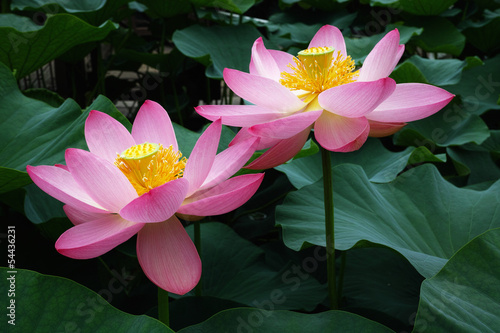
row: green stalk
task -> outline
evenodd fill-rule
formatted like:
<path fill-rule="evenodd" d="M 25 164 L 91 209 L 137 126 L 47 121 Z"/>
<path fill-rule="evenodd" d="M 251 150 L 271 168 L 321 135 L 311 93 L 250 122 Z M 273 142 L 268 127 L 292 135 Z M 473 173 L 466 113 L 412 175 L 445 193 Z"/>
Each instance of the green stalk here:
<path fill-rule="evenodd" d="M 327 259 L 327 270 L 328 292 L 330 302 L 330 306 L 332 310 L 338 309 L 338 304 L 336 284 L 335 259 L 335 248 L 334 225 L 334 214 L 333 191 L 332 176 L 330 152 L 324 148 L 320 146 L 322 161 L 324 192 L 325 222 L 326 245 Z"/>
<path fill-rule="evenodd" d="M 201 234 L 200 221 L 195 221 L 194 224 L 194 243 L 200 257 L 201 259 Z M 195 296 L 200 297 L 202 294 L 202 282 L 201 277 L 198 283 L 195 288 Z"/>
<path fill-rule="evenodd" d="M 343 286 L 345 269 L 346 263 L 346 251 L 342 251 L 341 254 L 341 260 L 339 274 L 339 282 L 337 288 L 337 297 L 339 301 L 339 303 L 342 298 Z"/>
<path fill-rule="evenodd" d="M 166 291 L 158 287 L 158 317 L 161 322 L 168 326 L 169 326 L 169 298 L 168 291 Z"/>

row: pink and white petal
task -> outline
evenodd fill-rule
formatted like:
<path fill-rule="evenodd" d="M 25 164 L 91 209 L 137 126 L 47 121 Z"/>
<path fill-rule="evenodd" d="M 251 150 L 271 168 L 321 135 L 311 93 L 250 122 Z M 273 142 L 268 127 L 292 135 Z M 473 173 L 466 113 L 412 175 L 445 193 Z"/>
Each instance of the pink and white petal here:
<path fill-rule="evenodd" d="M 252 48 L 252 52 L 251 61 L 249 66 L 249 70 L 250 74 L 265 77 L 275 81 L 278 81 L 280 78 L 280 71 L 274 59 L 270 53 L 266 48 L 263 42 L 262 37 L 259 37 L 254 43 Z"/>
<path fill-rule="evenodd" d="M 229 212 L 239 207 L 249 200 L 257 190 L 263 180 L 264 174 L 261 173 L 257 174 L 248 174 L 231 178 L 207 190 L 197 192 L 191 197 L 187 199 L 185 203 L 178 209 L 178 213 L 187 215 L 204 216 L 210 216 L 224 214 Z"/>
<path fill-rule="evenodd" d="M 69 172 L 69 169 L 66 165 L 62 164 L 55 164 L 54 166 L 61 168 Z"/>
<path fill-rule="evenodd" d="M 132 136 L 124 126 L 112 117 L 104 113 L 97 111 L 91 111 L 85 123 L 85 135 L 87 146 L 92 153 L 113 163 L 118 154 L 122 153 L 123 151 L 136 144 Z"/>
<path fill-rule="evenodd" d="M 248 132 L 248 127 L 244 127 L 240 129 L 240 130 L 229 144 L 229 147 L 242 142 L 251 138 L 254 137 L 253 135 Z M 280 139 L 268 138 L 260 138 L 260 139 L 255 149 L 258 150 L 265 149 L 270 147 L 276 144 L 280 141 L 282 141 Z"/>
<path fill-rule="evenodd" d="M 362 67 L 359 71 L 358 81 L 372 81 L 387 77 L 389 76 L 394 69 L 402 53 L 399 43 L 400 39 L 399 30 L 395 29 L 388 33 L 379 41 L 368 55 L 365 60 Z"/>
<path fill-rule="evenodd" d="M 55 166 L 49 166 L 45 165 L 39 166 L 31 166 L 27 165 L 27 171 L 29 176 L 38 187 L 51 196 L 62 202 L 73 206 L 81 210 L 97 213 L 99 212 L 106 213 L 106 209 L 99 205 L 96 201 L 92 199 L 84 189 L 77 184 L 70 172 L 62 168 Z"/>
<path fill-rule="evenodd" d="M 58 252 L 68 257 L 75 259 L 88 259 L 97 257 L 109 251 L 115 247 L 131 238 L 134 235 L 145 225 L 141 223 L 134 223 L 123 219 L 119 216 L 115 214 L 110 214 L 99 219 L 76 225 L 63 233 L 55 243 L 55 247 Z"/>
<path fill-rule="evenodd" d="M 139 262 L 146 276 L 155 284 L 159 287 L 165 290 L 179 295 L 183 295 L 193 289 L 197 284 L 200 278 L 202 269 L 202 265 L 196 248 L 180 222 L 174 215 L 171 218 L 161 223 L 148 224 L 138 233 L 137 246 L 137 253 Z"/>
<path fill-rule="evenodd" d="M 258 143 L 259 139 L 255 137 L 253 137 L 230 147 L 226 149 L 222 152 L 216 155 L 214 162 L 209 174 L 200 188 L 201 189 L 205 189 L 216 185 L 232 176 L 243 167 L 253 154 Z"/>
<path fill-rule="evenodd" d="M 334 151 L 343 147 L 353 142 L 365 132 L 369 126 L 367 119 L 365 117 L 351 118 L 344 117 L 328 112 L 324 112 L 315 123 L 314 132 L 316 139 L 321 146 L 328 150 Z"/>
<path fill-rule="evenodd" d="M 177 142 L 174 130 L 170 119 L 167 112 L 165 110 L 160 104 L 150 100 L 146 100 L 143 104 L 138 112 L 133 124 L 132 135 L 137 143 L 138 144 L 146 142 L 161 144 L 166 148 L 172 145 L 174 151 L 178 150 Z"/>
<path fill-rule="evenodd" d="M 189 184 L 187 196 L 191 195 L 195 191 L 202 185 L 210 171 L 214 162 L 215 156 L 216 156 L 222 127 L 220 119 L 218 119 L 211 124 L 199 138 L 192 151 L 186 164 L 183 176 L 184 179 L 188 180 Z"/>
<path fill-rule="evenodd" d="M 110 214 L 111 213 L 98 213 L 86 211 L 77 208 L 67 204 L 63 206 L 63 209 L 70 221 L 75 225 L 81 224 L 87 222 L 99 219 L 106 216 Z"/>
<path fill-rule="evenodd" d="M 362 82 L 354 82 L 331 88 L 321 93 L 318 97 L 319 104 L 326 110 L 344 117 L 355 118 L 361 117 L 371 112 L 392 94 L 396 87 L 396 82 L 390 78 L 384 78 L 376 81 Z"/>
<path fill-rule="evenodd" d="M 400 130 L 400 129 L 406 125 L 406 123 L 398 123 L 396 122 L 392 123 L 380 122 L 369 120 L 370 129 L 369 136 L 372 137 L 383 137 L 391 135 L 395 133 Z"/>
<path fill-rule="evenodd" d="M 392 68 L 395 68 L 397 65 L 403 54 L 405 49 L 405 45 L 403 44 L 402 44 L 398 46 L 398 52 L 397 52 L 395 57 L 394 58 Z M 392 74 L 392 71 L 391 72 Z"/>
<path fill-rule="evenodd" d="M 416 83 L 405 83 L 403 84 L 398 84 L 393 94 L 383 102 L 372 112 L 366 115 L 367 119 L 382 122 L 407 122 L 422 119 L 435 113 L 444 107 L 453 99 L 454 95 L 441 88 L 426 84 Z"/>
<path fill-rule="evenodd" d="M 333 150 L 333 151 L 338 152 L 351 152 L 360 149 L 367 139 L 370 131 L 370 127 L 367 127 L 356 139 L 344 146 Z"/>
<path fill-rule="evenodd" d="M 312 125 L 320 116 L 324 110 L 319 110 L 317 111 L 312 111 L 297 113 L 287 117 L 261 124 L 255 125 L 249 128 L 249 133 L 259 137 L 266 137 L 280 139 L 287 139 L 301 132 Z"/>
<path fill-rule="evenodd" d="M 119 214 L 127 220 L 135 222 L 146 223 L 153 223 L 165 221 L 171 217 L 182 203 L 187 194 L 189 183 L 186 179 L 180 177 L 179 179 L 173 180 L 153 189 L 134 200 L 120 210 Z"/>
<path fill-rule="evenodd" d="M 282 164 L 293 158 L 303 147 L 309 135 L 312 126 L 309 127 L 292 137 L 287 139 L 281 140 L 269 149 L 257 159 L 253 161 L 247 166 L 244 168 L 259 170 L 271 168 Z"/>
<path fill-rule="evenodd" d="M 336 51 L 340 51 L 344 58 L 347 55 L 346 50 L 345 41 L 343 36 L 341 32 L 337 27 L 329 25 L 324 25 L 326 26 L 321 27 L 315 35 L 309 44 L 308 48 L 315 47 L 332 47 Z"/>
<path fill-rule="evenodd" d="M 226 68 L 223 73 L 224 79 L 227 85 L 240 97 L 256 105 L 286 113 L 290 112 L 294 112 L 304 108 L 307 105 L 299 99 L 296 95 L 278 82 L 272 80 L 264 77 L 253 75 L 236 70 Z"/>
<path fill-rule="evenodd" d="M 276 110 L 275 110 L 254 105 L 203 105 L 195 107 L 196 112 L 209 120 L 214 121 L 220 118 L 224 125 L 240 127 L 248 127 L 280 118 L 287 115 Z"/>
<path fill-rule="evenodd" d="M 66 150 L 65 158 L 69 169 L 75 180 L 78 185 L 85 190 L 92 199 L 107 210 L 111 212 L 116 213 L 131 201 L 138 197 L 138 194 L 126 177 L 114 164 L 96 155 L 84 150 L 71 148 Z"/>
<path fill-rule="evenodd" d="M 268 50 L 274 59 L 279 69 L 280 73 L 282 72 L 286 72 L 293 73 L 293 70 L 287 65 L 291 64 L 295 64 L 294 60 L 294 56 L 286 52 L 281 51 L 277 50 Z"/>

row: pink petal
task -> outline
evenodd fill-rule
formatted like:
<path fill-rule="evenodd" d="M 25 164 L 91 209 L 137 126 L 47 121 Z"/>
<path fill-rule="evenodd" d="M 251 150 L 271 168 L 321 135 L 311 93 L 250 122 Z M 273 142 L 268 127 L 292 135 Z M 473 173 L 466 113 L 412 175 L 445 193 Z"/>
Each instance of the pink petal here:
<path fill-rule="evenodd" d="M 321 27 L 315 35 L 309 44 L 308 48 L 317 47 L 332 47 L 336 51 L 341 51 L 341 53 L 344 57 L 347 55 L 346 50 L 345 42 L 343 36 L 341 32 L 337 27 L 329 25 L 324 25 L 326 26 Z"/>
<path fill-rule="evenodd" d="M 99 219 L 106 216 L 110 214 L 111 213 L 97 213 L 85 211 L 72 206 L 67 204 L 63 206 L 63 208 L 67 216 L 71 222 L 75 225 L 81 224 L 87 222 Z"/>
<path fill-rule="evenodd" d="M 221 130 L 221 121 L 218 119 L 210 125 L 200 137 L 197 142 L 190 155 L 184 171 L 183 178 L 189 181 L 188 196 L 190 195 L 202 185 L 210 171 L 214 162 L 215 157 L 217 153 Z"/>
<path fill-rule="evenodd" d="M 189 184 L 187 180 L 183 178 L 178 178 L 180 179 L 173 180 L 151 190 L 132 201 L 122 209 L 119 213 L 122 217 L 130 221 L 148 223 L 161 222 L 170 218 L 182 203 L 186 195 Z"/>
<path fill-rule="evenodd" d="M 355 118 L 350 118 L 344 117 L 328 112 L 324 112 L 316 122 L 314 129 L 315 136 L 319 144 L 326 149 L 334 151 L 354 142 L 356 140 L 369 128 L 368 122 L 365 117 Z"/>
<path fill-rule="evenodd" d="M 374 111 L 366 115 L 368 119 L 381 122 L 407 122 L 421 119 L 429 116 L 435 113 L 441 109 L 453 99 L 454 95 L 443 89 L 430 85 L 418 83 L 397 84 L 394 93 L 377 107 Z"/>
<path fill-rule="evenodd" d="M 400 129 L 406 125 L 406 123 L 388 123 L 380 122 L 369 120 L 370 129 L 369 136 L 372 137 L 383 137 L 391 135 L 395 133 L 400 130 Z"/>
<path fill-rule="evenodd" d="M 67 165 L 76 182 L 98 203 L 103 207 L 111 212 L 117 212 L 131 201 L 139 196 L 134 188 L 123 173 L 114 165 L 110 162 L 102 158 L 87 151 L 72 148 L 66 150 L 65 154 Z"/>
<path fill-rule="evenodd" d="M 136 144 L 132 136 L 124 126 L 112 117 L 104 113 L 97 111 L 91 111 L 85 123 L 85 136 L 88 148 L 94 154 L 110 162 L 114 162 L 118 154 L 122 153 L 123 151 Z"/>
<path fill-rule="evenodd" d="M 293 61 L 294 56 L 286 52 L 281 51 L 277 50 L 268 50 L 275 61 L 279 69 L 280 73 L 283 72 L 287 72 L 294 73 L 288 65 L 291 64 L 295 65 L 294 59 Z"/>
<path fill-rule="evenodd" d="M 177 212 L 181 214 L 200 216 L 208 216 L 225 214 L 239 207 L 249 200 L 257 190 L 263 179 L 264 173 L 258 174 L 248 174 L 231 178 L 220 184 L 204 191 L 197 192 L 191 197 L 187 199 L 185 204 L 180 207 Z"/>
<path fill-rule="evenodd" d="M 402 51 L 399 45 L 400 37 L 398 29 L 394 29 L 385 35 L 375 46 L 366 58 L 361 69 L 359 71 L 358 81 L 372 81 L 387 77 L 389 76 L 394 69 L 402 54 Z"/>
<path fill-rule="evenodd" d="M 236 70 L 226 68 L 223 73 L 224 79 L 227 85 L 240 97 L 256 105 L 283 112 L 294 112 L 303 108 L 307 105 L 303 102 L 288 89 L 279 83 L 270 79 L 264 77 L 253 75 Z"/>
<path fill-rule="evenodd" d="M 364 131 L 354 140 L 342 147 L 334 149 L 333 151 L 338 152 L 351 152 L 360 149 L 362 146 L 366 141 L 370 131 L 370 127 L 366 127 Z"/>
<path fill-rule="evenodd" d="M 322 109 L 318 111 L 312 111 L 297 113 L 287 117 L 261 124 L 252 126 L 248 130 L 250 134 L 261 137 L 267 137 L 281 139 L 286 139 L 295 135 L 309 127 L 319 118 L 323 111 Z"/>
<path fill-rule="evenodd" d="M 244 165 L 252 156 L 258 143 L 259 139 L 255 137 L 253 137 L 234 145 L 233 145 L 217 155 L 216 156 L 212 167 L 208 175 L 201 188 L 207 188 L 216 185 L 232 176 L 244 166 Z"/>
<path fill-rule="evenodd" d="M 68 257 L 75 259 L 87 259 L 97 257 L 109 251 L 118 245 L 128 240 L 140 230 L 145 225 L 140 223 L 134 223 L 123 219 L 119 216 L 114 214 L 110 214 L 99 219 L 76 225 L 62 234 L 56 242 L 55 246 L 58 252 Z"/>
<path fill-rule="evenodd" d="M 106 210 L 93 200 L 84 189 L 77 184 L 70 172 L 60 167 L 43 165 L 34 167 L 27 165 L 27 171 L 30 177 L 37 186 L 49 195 L 62 202 L 73 206 L 79 209 L 95 213 L 102 212 L 106 212 Z"/>
<path fill-rule="evenodd" d="M 252 49 L 252 55 L 250 65 L 250 74 L 265 77 L 273 80 L 278 81 L 280 77 L 280 71 L 274 59 L 270 53 L 265 47 L 261 36 L 254 43 Z"/>
<path fill-rule="evenodd" d="M 149 279 L 159 287 L 169 292 L 181 295 L 185 294 L 195 287 L 199 280 L 201 275 L 202 265 L 198 254 L 196 248 L 178 219 L 174 215 L 171 218 L 161 223 L 152 224 L 148 224 L 138 233 L 137 246 L 137 253 L 139 262 L 144 272 Z"/>
<path fill-rule="evenodd" d="M 178 150 L 177 142 L 174 130 L 168 114 L 162 106 L 157 103 L 150 100 L 146 100 L 141 107 L 137 114 L 133 124 L 132 135 L 137 143 L 138 144 L 146 142 L 161 144 L 166 148 L 172 145 L 174 151 Z"/>
<path fill-rule="evenodd" d="M 223 124 L 230 126 L 243 127 L 248 127 L 280 118 L 287 115 L 275 110 L 253 105 L 202 105 L 195 108 L 196 112 L 202 116 L 212 121 L 214 121 L 220 118 Z"/>
<path fill-rule="evenodd" d="M 231 142 L 230 141 L 229 147 L 242 142 L 251 138 L 254 137 L 253 135 L 248 132 L 248 128 L 247 127 L 243 127 L 238 132 Z M 273 138 L 261 137 L 255 149 L 258 150 L 265 149 L 270 147 L 276 144 L 282 140 Z"/>
<path fill-rule="evenodd" d="M 361 117 L 372 111 L 391 95 L 394 91 L 396 87 L 396 82 L 390 78 L 386 78 L 375 81 L 365 82 L 354 82 L 332 88 L 321 93 L 318 97 L 319 104 L 326 110 L 341 116 L 352 118 L 356 118 Z"/>
<path fill-rule="evenodd" d="M 405 49 L 405 45 L 403 44 L 402 44 L 398 46 L 398 50 L 395 57 L 394 56 L 393 65 L 390 66 L 393 68 L 395 68 L 401 58 L 403 54 Z M 392 71 L 391 72 L 392 74 Z"/>
<path fill-rule="evenodd" d="M 258 158 L 251 163 L 247 166 L 245 168 L 258 170 L 272 168 L 282 164 L 293 158 L 303 147 L 309 135 L 312 125 L 301 132 L 292 137 L 287 139 L 281 140 L 273 146 Z"/>
<path fill-rule="evenodd" d="M 54 166 L 61 168 L 69 172 L 69 170 L 67 166 L 63 164 L 55 164 Z"/>

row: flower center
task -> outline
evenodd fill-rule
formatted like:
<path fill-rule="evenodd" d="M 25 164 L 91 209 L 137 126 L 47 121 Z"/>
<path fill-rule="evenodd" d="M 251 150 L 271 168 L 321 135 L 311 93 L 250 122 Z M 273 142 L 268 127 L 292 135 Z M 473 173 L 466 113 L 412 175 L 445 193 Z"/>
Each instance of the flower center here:
<path fill-rule="evenodd" d="M 165 148 L 161 145 L 148 142 L 130 147 L 120 154 L 118 154 L 114 164 L 122 171 L 133 186 L 137 192 L 139 196 L 150 191 L 152 189 L 168 182 L 182 177 L 187 160 L 179 151 L 174 151 L 172 146 Z"/>
<path fill-rule="evenodd" d="M 295 66 L 292 64 L 287 65 L 292 69 L 293 73 L 282 72 L 280 83 L 291 90 L 303 90 L 309 92 L 301 97 L 311 94 L 318 94 L 330 88 L 355 81 L 356 74 L 353 72 L 355 68 L 355 64 L 350 56 L 343 57 L 340 51 L 335 52 L 333 48 L 329 47 L 314 47 L 298 52 L 298 57 L 294 57 Z"/>

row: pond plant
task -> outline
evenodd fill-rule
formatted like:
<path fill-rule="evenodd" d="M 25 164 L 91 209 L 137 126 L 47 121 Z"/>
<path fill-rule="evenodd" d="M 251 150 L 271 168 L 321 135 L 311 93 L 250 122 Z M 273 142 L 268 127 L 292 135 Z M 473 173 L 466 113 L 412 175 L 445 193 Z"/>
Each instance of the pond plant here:
<path fill-rule="evenodd" d="M 275 0 L 108 1 L 11 0 L 0 3 L 0 196 L 6 264 L 1 267 L 4 312 L 1 332 L 432 332 L 496 332 L 500 326 L 500 121 L 500 3 L 486 0 L 388 0 Z"/>

